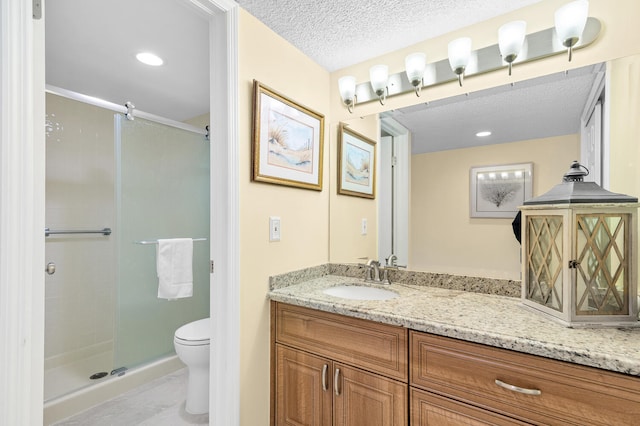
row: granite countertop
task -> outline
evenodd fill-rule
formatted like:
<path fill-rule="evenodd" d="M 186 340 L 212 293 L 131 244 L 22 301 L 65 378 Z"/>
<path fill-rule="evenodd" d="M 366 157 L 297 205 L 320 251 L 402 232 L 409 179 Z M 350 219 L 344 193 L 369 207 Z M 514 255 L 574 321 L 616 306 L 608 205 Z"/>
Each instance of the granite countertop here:
<path fill-rule="evenodd" d="M 268 295 L 271 300 L 379 322 L 430 333 L 599 368 L 636 376 L 640 376 L 640 328 L 569 328 L 524 307 L 516 297 L 394 282 L 390 285 L 376 285 L 364 283 L 362 279 L 338 275 L 308 276 L 292 285 L 272 285 Z M 392 290 L 399 294 L 397 298 L 381 301 L 366 301 L 346 299 L 326 295 L 323 290 L 331 286 L 354 283 Z"/>

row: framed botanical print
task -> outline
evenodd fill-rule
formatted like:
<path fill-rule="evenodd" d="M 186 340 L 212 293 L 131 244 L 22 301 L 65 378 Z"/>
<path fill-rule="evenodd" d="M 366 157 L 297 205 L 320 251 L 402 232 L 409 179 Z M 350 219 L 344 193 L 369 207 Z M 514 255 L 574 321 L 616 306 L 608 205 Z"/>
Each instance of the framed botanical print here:
<path fill-rule="evenodd" d="M 253 85 L 252 180 L 321 191 L 322 183 L 324 129 L 324 116 L 301 105 L 254 80 Z"/>
<path fill-rule="evenodd" d="M 532 197 L 532 163 L 522 163 L 496 166 L 476 167 L 470 168 L 470 217 L 497 218 L 514 218 L 518 211 L 518 207 L 522 205 L 524 201 Z"/>
<path fill-rule="evenodd" d="M 339 128 L 338 143 L 338 193 L 341 194 L 373 199 L 375 198 L 375 185 L 376 143 L 372 140 L 350 129 L 345 124 L 340 124 Z"/>

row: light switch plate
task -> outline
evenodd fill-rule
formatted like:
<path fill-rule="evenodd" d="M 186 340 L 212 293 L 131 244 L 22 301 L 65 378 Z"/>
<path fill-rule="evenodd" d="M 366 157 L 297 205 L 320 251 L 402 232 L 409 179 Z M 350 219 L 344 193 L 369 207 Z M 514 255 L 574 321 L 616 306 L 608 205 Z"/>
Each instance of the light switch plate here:
<path fill-rule="evenodd" d="M 365 218 L 363 218 L 361 222 L 361 235 L 367 235 L 367 219 Z"/>
<path fill-rule="evenodd" d="M 269 241 L 280 241 L 281 231 L 281 222 L 280 217 L 270 216 L 269 219 Z"/>

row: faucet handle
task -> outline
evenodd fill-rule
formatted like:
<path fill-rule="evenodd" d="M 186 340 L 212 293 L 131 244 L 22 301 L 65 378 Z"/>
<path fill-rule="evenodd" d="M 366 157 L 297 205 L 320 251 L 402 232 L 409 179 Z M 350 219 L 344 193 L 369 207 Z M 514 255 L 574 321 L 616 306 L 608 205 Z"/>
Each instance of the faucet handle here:
<path fill-rule="evenodd" d="M 398 259 L 396 255 L 392 253 L 393 254 L 390 254 L 388 258 L 385 259 L 385 262 L 386 266 L 390 266 L 392 267 L 396 266 L 397 260 Z"/>
<path fill-rule="evenodd" d="M 400 268 L 405 268 L 406 270 L 407 266 L 405 265 L 386 265 L 384 268 L 388 270 L 398 270 Z"/>

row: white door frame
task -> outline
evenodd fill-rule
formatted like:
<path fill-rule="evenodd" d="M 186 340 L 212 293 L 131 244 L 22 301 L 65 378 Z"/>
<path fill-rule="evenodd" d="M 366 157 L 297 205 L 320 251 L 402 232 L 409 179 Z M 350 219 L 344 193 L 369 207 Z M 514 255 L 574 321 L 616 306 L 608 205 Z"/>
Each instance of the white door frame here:
<path fill-rule="evenodd" d="M 399 265 L 407 266 L 409 258 L 409 220 L 410 202 L 409 195 L 411 190 L 410 185 L 410 171 L 411 141 L 409 131 L 391 117 L 382 117 L 380 121 L 381 129 L 393 137 L 394 153 L 395 159 L 383 159 L 382 155 L 389 155 L 391 150 L 380 150 L 381 156 L 380 161 L 388 163 L 395 160 L 392 194 L 379 193 L 379 219 L 378 235 L 379 241 L 385 241 L 390 242 L 392 238 Z M 383 211 L 382 205 L 393 203 L 393 230 L 388 224 L 391 220 Z M 378 257 L 382 261 L 390 255 L 389 249 L 379 245 Z M 395 202 L 391 202 L 391 197 L 395 198 Z"/>
<path fill-rule="evenodd" d="M 606 94 L 599 107 L 598 106 L 606 89 L 606 69 L 605 64 L 599 64 L 594 71 L 595 77 L 594 82 L 589 95 L 581 113 L 581 125 L 580 136 L 581 140 L 580 153 L 580 162 L 592 171 L 592 176 L 588 176 L 585 181 L 593 181 L 608 189 L 609 179 L 608 154 L 609 141 L 608 98 Z M 595 117 L 596 125 L 593 130 L 588 127 L 589 121 L 593 118 L 595 113 L 599 117 Z M 597 139 L 594 145 L 592 138 Z M 592 134 L 594 130 L 598 134 Z"/>
<path fill-rule="evenodd" d="M 41 425 L 43 421 L 44 295 L 45 131 L 45 76 L 44 19 L 33 20 L 32 2 L 23 0 L 2 0 L 0 7 L 0 313 L 0 366 L 0 424 Z M 211 116 L 217 120 L 211 123 L 211 163 L 212 175 L 211 198 L 211 252 L 217 268 L 211 278 L 212 347 L 211 356 L 211 375 L 210 424 L 238 425 L 240 421 L 239 356 L 239 200 L 238 164 L 238 6 L 233 0 L 184 0 L 193 4 L 210 15 L 211 99 Z"/>
<path fill-rule="evenodd" d="M 240 425 L 240 342 L 239 209 L 238 77 L 238 4 L 232 0 L 186 0 L 203 8 L 211 13 L 210 28 L 210 74 L 211 208 L 211 257 L 215 264 L 214 273 L 211 277 L 210 310 L 212 329 L 210 361 L 210 404 L 209 423 L 215 425 Z"/>
<path fill-rule="evenodd" d="M 45 181 L 44 132 L 44 24 L 42 20 L 33 20 L 32 1 L 16 0 L 2 0 L 0 8 L 0 97 L 1 101 L 0 118 L 0 339 L 2 346 L 0 354 L 0 425 L 41 425 L 43 417 L 44 309 L 44 185 Z"/>

